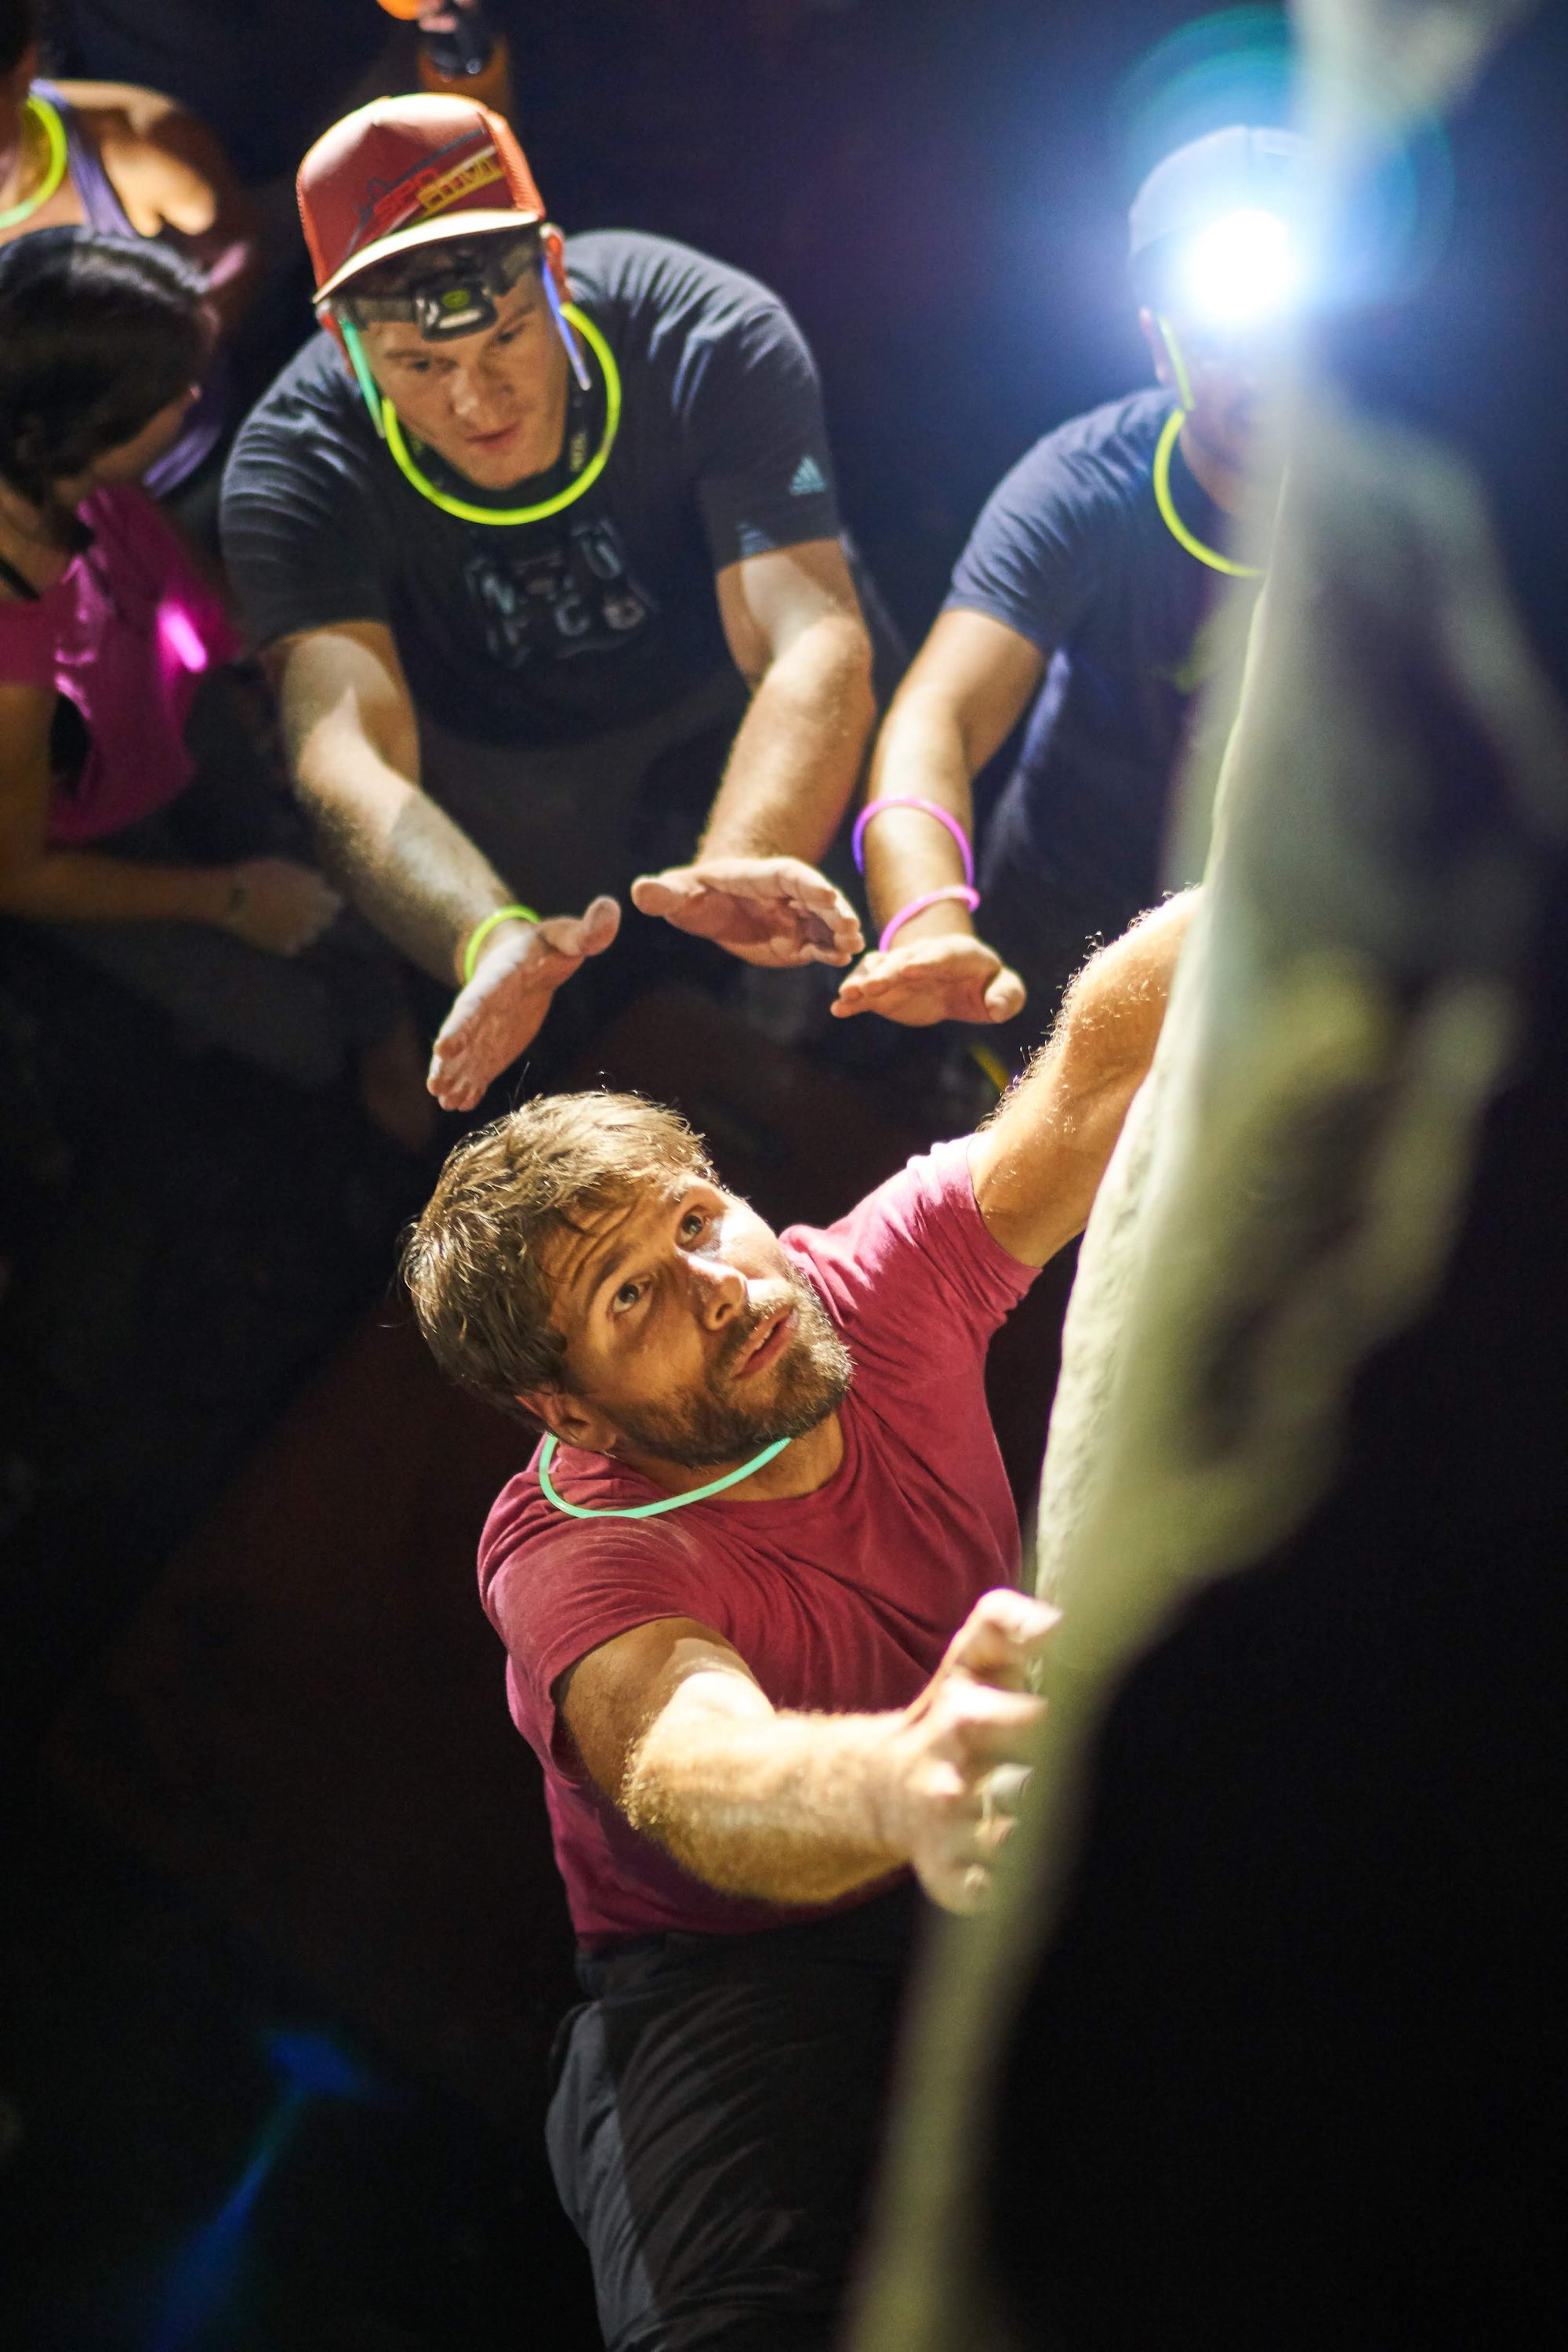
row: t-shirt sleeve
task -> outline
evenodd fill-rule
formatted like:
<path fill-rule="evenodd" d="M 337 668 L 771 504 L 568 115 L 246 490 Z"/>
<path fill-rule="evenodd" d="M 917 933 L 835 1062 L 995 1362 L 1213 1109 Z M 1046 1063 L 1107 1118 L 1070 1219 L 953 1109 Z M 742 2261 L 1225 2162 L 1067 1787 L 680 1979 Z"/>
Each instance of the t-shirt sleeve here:
<path fill-rule="evenodd" d="M 746 558 L 812 541 L 839 537 L 840 526 L 817 370 L 799 328 L 781 303 L 758 287 L 746 300 L 727 299 L 721 316 L 693 337 L 682 387 L 684 432 L 696 477 L 696 495 L 715 572 Z"/>
<path fill-rule="evenodd" d="M 393 621 L 388 584 L 377 545 L 373 489 L 356 437 L 320 393 L 292 392 L 286 379 L 249 417 L 237 437 L 224 477 L 220 522 L 224 561 L 252 641 L 261 646 L 291 634 L 356 621 Z"/>
<path fill-rule="evenodd" d="M 561 1525 L 542 1535 L 529 1526 L 536 1484 L 528 1473 L 522 1480 L 500 1498 L 481 1539 L 479 1568 L 486 1609 L 505 1643 L 519 1691 L 543 1748 L 569 1770 L 574 1766 L 570 1742 L 562 1738 L 553 1696 L 560 1678 L 588 1652 L 640 1624 L 675 1616 L 711 1622 L 711 1568 L 706 1572 L 684 1530 L 670 1527 Z"/>
<path fill-rule="evenodd" d="M 950 1375 L 954 1353 L 982 1354 L 993 1333 L 1032 1285 L 1037 1270 L 1020 1265 L 992 1237 L 975 1201 L 968 1163 L 969 1137 L 944 1142 L 912 1160 L 836 1224 L 825 1230 L 795 1229 L 782 1237 L 808 1269 L 856 1356 L 872 1360 L 910 1387 L 940 1382 Z"/>
<path fill-rule="evenodd" d="M 1009 471 L 989 499 L 958 562 L 942 610 L 966 609 L 988 614 L 1027 639 L 1047 658 L 1074 630 L 1100 585 L 1103 523 L 1113 494 L 1088 459 L 1058 433 L 1047 436 Z"/>

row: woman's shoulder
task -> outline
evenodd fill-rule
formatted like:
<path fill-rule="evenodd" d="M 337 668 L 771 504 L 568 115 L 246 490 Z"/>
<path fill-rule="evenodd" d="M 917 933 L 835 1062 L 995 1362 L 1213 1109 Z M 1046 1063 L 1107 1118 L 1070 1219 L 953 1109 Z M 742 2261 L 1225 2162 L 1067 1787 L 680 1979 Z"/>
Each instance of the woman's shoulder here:
<path fill-rule="evenodd" d="M 55 86 L 71 110 L 79 133 L 94 151 L 135 231 L 142 236 L 154 236 L 167 225 L 195 235 L 210 225 L 215 184 L 226 170 L 214 135 L 171 96 L 135 85 L 103 82 L 65 82 Z"/>
<path fill-rule="evenodd" d="M 185 112 L 174 98 L 146 87 L 121 82 L 69 79 L 50 83 L 78 119 L 85 119 L 89 128 L 140 139 L 147 136 L 169 117 Z"/>

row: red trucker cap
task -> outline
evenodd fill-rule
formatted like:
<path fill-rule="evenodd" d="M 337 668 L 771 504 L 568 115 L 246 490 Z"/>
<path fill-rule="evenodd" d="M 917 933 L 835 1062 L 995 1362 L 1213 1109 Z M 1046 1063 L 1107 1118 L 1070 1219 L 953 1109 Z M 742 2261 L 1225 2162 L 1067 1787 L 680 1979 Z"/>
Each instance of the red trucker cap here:
<path fill-rule="evenodd" d="M 317 306 L 358 273 L 395 251 L 461 235 L 519 229 L 544 220 L 544 208 L 522 151 L 504 119 L 475 100 L 431 92 L 378 100 L 351 113 L 326 131 L 306 153 L 296 180 L 302 227 L 315 270 Z"/>

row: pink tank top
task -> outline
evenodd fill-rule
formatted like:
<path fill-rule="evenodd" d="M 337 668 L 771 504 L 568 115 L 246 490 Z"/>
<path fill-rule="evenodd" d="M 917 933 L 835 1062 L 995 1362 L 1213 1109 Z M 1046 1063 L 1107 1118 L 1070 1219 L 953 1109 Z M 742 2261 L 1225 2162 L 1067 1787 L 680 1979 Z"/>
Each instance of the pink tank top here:
<path fill-rule="evenodd" d="M 91 493 L 79 510 L 94 541 L 37 601 L 0 599 L 0 680 L 54 691 L 74 704 L 86 727 L 89 749 L 78 775 L 58 782 L 50 805 L 47 837 L 56 845 L 102 840 L 174 800 L 188 782 L 193 765 L 183 737 L 197 683 L 206 669 L 234 657 L 240 642 L 216 593 L 208 587 L 152 500 L 137 488 L 112 486 Z"/>

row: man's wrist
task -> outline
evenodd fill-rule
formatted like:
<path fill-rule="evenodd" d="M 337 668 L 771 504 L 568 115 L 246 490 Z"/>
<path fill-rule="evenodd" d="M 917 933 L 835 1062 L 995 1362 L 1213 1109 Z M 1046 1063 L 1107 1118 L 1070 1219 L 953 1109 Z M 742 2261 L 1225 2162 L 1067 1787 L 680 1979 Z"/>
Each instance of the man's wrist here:
<path fill-rule="evenodd" d="M 907 1780 L 899 1739 L 906 1726 L 906 1713 L 901 1712 L 863 1717 L 867 1738 L 862 1753 L 863 1790 L 868 1843 L 871 1849 L 886 1855 L 892 1865 L 901 1865 L 910 1860 L 912 1843 L 910 1833 Z"/>
<path fill-rule="evenodd" d="M 461 932 L 454 951 L 454 971 L 459 986 L 466 986 L 473 978 L 487 950 L 503 929 L 521 922 L 537 929 L 540 919 L 532 909 L 518 904 L 508 904 L 488 910 Z"/>
<path fill-rule="evenodd" d="M 944 898 L 913 914 L 899 926 L 894 945 L 899 946 L 942 937 L 977 938 L 972 912 L 960 898 Z M 878 937 L 899 910 L 891 907 L 878 929 Z"/>

